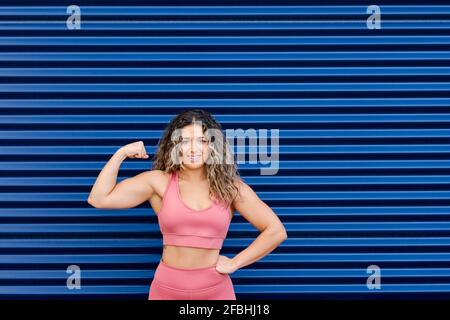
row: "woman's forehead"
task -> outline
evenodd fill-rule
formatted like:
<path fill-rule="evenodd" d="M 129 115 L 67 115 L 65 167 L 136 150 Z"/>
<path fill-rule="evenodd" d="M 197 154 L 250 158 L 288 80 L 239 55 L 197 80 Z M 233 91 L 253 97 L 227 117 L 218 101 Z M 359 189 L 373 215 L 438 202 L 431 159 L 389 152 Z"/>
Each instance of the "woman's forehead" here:
<path fill-rule="evenodd" d="M 181 133 L 183 138 L 186 137 L 192 137 L 197 136 L 201 137 L 204 136 L 203 130 L 202 126 L 198 125 L 191 124 L 182 128 Z"/>

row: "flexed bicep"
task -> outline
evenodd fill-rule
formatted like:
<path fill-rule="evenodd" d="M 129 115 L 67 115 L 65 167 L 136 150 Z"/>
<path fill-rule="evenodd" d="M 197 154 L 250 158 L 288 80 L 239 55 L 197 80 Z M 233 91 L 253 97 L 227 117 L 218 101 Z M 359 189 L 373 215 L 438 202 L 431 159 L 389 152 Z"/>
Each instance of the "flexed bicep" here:
<path fill-rule="evenodd" d="M 117 209 L 134 208 L 150 198 L 153 193 L 152 178 L 156 173 L 152 171 L 145 171 L 133 177 L 125 179 L 116 185 L 110 193 L 99 202 L 94 205 L 98 208 Z"/>
<path fill-rule="evenodd" d="M 87 202 L 91 205 L 97 208 L 107 208 L 116 209 L 131 208 L 136 206 L 150 198 L 153 192 L 152 179 L 159 172 L 147 171 L 139 174 L 133 177 L 125 179 L 119 183 L 115 183 L 121 163 L 127 158 L 133 158 L 148 159 L 149 157 L 145 149 L 143 141 L 138 141 L 126 145 L 117 150 L 101 171 L 94 184 L 88 197 Z"/>

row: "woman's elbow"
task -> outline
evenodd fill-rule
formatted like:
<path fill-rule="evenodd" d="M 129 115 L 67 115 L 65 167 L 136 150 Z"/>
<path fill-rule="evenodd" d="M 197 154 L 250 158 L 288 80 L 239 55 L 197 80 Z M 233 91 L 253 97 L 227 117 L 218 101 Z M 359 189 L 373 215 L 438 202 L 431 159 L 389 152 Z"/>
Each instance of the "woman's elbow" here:
<path fill-rule="evenodd" d="M 94 207 L 97 208 L 101 208 L 101 206 L 99 202 L 100 201 L 96 201 L 91 197 L 89 196 L 87 200 L 88 204 L 89 204 Z"/>
<path fill-rule="evenodd" d="M 281 232 L 281 236 L 280 234 L 282 241 L 284 241 L 288 239 L 288 235 L 286 230 L 284 227 Z"/>
<path fill-rule="evenodd" d="M 279 240 L 280 243 L 286 240 L 287 240 L 288 237 L 286 229 L 282 226 L 277 228 L 272 229 L 272 238 L 276 239 L 280 239 Z"/>

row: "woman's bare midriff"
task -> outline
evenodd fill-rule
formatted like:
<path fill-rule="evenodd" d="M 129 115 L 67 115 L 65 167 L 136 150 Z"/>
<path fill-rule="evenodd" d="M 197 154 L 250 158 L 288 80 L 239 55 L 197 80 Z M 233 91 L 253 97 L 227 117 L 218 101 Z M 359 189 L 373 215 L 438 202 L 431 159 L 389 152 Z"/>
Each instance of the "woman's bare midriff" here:
<path fill-rule="evenodd" d="M 164 245 L 163 248 L 162 261 L 166 264 L 173 267 L 190 269 L 191 268 L 200 268 L 214 266 L 218 260 L 220 249 L 210 249 L 189 247 L 185 247 L 169 245 Z"/>

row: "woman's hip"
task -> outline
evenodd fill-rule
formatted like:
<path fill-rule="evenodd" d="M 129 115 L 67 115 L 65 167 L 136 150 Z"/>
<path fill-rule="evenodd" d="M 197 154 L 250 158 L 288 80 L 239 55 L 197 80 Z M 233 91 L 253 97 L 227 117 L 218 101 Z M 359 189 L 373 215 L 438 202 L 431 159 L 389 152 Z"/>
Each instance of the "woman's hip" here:
<path fill-rule="evenodd" d="M 154 277 L 149 290 L 149 300 L 236 300 L 233 284 L 229 274 L 222 274 L 216 271 L 214 267 L 190 269 L 185 269 L 168 266 L 161 260 L 155 271 Z"/>
<path fill-rule="evenodd" d="M 170 266 L 168 265 L 161 259 L 154 273 L 154 279 L 157 283 L 166 287 L 178 290 L 186 290 L 190 291 L 194 290 L 203 290 L 215 287 L 225 282 L 226 281 L 231 282 L 230 274 L 223 274 L 218 272 L 215 268 L 215 266 L 189 269 Z"/>

